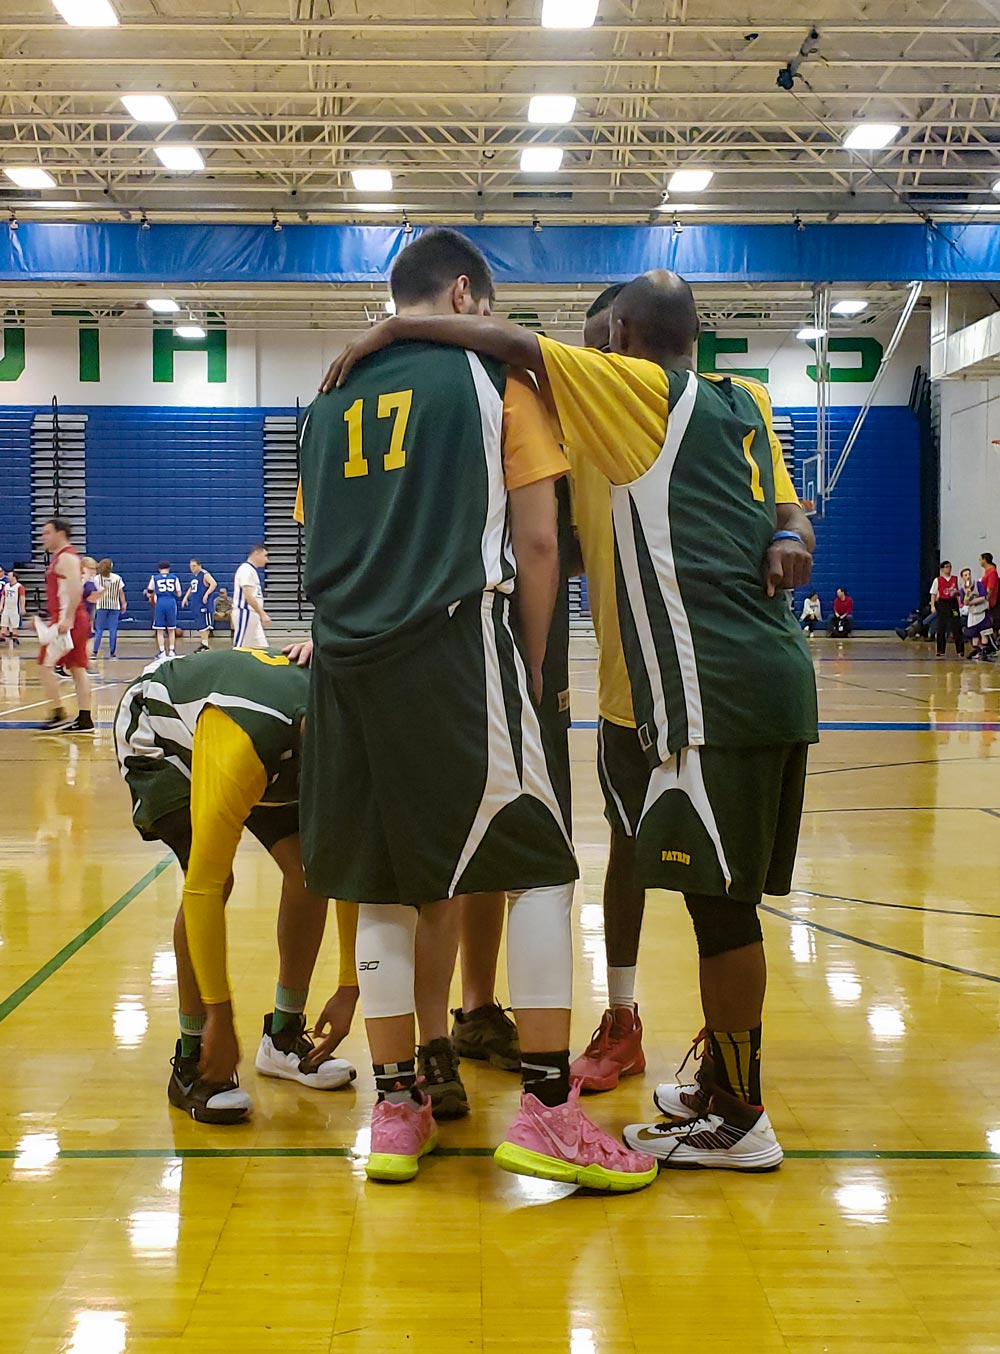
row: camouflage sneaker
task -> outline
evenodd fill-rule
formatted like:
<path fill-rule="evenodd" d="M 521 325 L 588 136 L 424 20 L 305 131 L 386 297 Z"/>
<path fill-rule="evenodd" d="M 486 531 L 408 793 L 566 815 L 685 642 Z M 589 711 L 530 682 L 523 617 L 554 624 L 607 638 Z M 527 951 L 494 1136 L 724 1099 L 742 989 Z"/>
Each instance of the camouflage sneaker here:
<path fill-rule="evenodd" d="M 470 1108 L 467 1094 L 459 1072 L 459 1059 L 450 1039 L 441 1037 L 417 1048 L 418 1072 L 421 1088 L 430 1099 L 434 1118 L 438 1120 L 458 1119 L 467 1115 Z"/>
<path fill-rule="evenodd" d="M 516 1026 L 506 1011 L 497 1002 L 466 1013 L 460 1009 L 452 1010 L 454 1021 L 451 1037 L 455 1050 L 460 1056 L 472 1060 L 489 1062 L 490 1066 L 498 1070 L 519 1072 L 521 1067 L 521 1054 Z"/>

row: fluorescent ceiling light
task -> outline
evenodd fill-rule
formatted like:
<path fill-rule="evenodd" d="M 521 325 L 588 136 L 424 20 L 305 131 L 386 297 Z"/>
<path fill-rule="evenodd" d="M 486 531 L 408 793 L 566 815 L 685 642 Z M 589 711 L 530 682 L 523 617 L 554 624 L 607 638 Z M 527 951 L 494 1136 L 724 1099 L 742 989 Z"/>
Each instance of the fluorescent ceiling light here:
<path fill-rule="evenodd" d="M 202 339 L 206 337 L 206 331 L 201 325 L 188 323 L 176 325 L 174 329 L 175 336 L 185 339 Z"/>
<path fill-rule="evenodd" d="M 361 192 L 387 192 L 392 190 L 393 184 L 391 171 L 384 169 L 357 169 L 350 172 L 355 189 Z"/>
<path fill-rule="evenodd" d="M 869 302 L 862 300 L 853 300 L 847 299 L 835 303 L 832 307 L 832 313 L 843 316 L 852 316 L 860 314 L 867 310 Z"/>
<path fill-rule="evenodd" d="M 599 0 L 542 0 L 541 27 L 557 29 L 585 29 L 593 26 L 597 15 Z"/>
<path fill-rule="evenodd" d="M 1000 178 L 992 185 L 992 191 L 996 194 L 1000 195 Z"/>
<path fill-rule="evenodd" d="M 385 310 L 388 315 L 392 316 L 397 313 L 397 307 L 395 301 L 390 298 L 385 303 Z"/>
<path fill-rule="evenodd" d="M 138 122 L 149 124 L 165 124 L 177 121 L 177 114 L 169 99 L 161 95 L 133 95 L 122 96 L 120 101 L 131 116 Z"/>
<path fill-rule="evenodd" d="M 53 0 L 55 7 L 68 25 L 83 27 L 110 27 L 119 25 L 118 17 L 108 0 Z"/>
<path fill-rule="evenodd" d="M 156 147 L 156 154 L 161 163 L 166 169 L 177 172 L 190 172 L 202 170 L 206 167 L 199 150 L 191 146 L 165 144 Z"/>
<path fill-rule="evenodd" d="M 26 166 L 22 167 L 9 167 L 4 170 L 6 177 L 19 187 L 25 189 L 44 189 L 56 187 L 56 183 L 53 177 L 46 171 L 38 167 Z"/>
<path fill-rule="evenodd" d="M 530 124 L 562 124 L 570 122 L 575 112 L 576 100 L 572 95 L 537 95 L 530 98 L 527 117 Z"/>
<path fill-rule="evenodd" d="M 523 148 L 520 157 L 520 171 L 527 173 L 553 173 L 560 168 L 564 153 L 562 148 L 545 146 Z"/>
<path fill-rule="evenodd" d="M 852 129 L 844 139 L 843 144 L 847 149 L 870 150 L 885 148 L 900 133 L 901 127 L 896 124 L 860 123 Z"/>
<path fill-rule="evenodd" d="M 179 304 L 173 299 L 165 297 L 156 297 L 148 299 L 145 303 L 150 310 L 159 314 L 168 314 L 178 312 L 180 308 Z"/>
<path fill-rule="evenodd" d="M 799 330 L 796 335 L 797 339 L 805 342 L 817 340 L 826 336 L 826 329 L 808 326 Z"/>
<path fill-rule="evenodd" d="M 24 202 L 18 203 L 18 210 L 25 208 L 42 208 L 52 210 L 73 210 L 85 208 L 88 204 L 79 201 L 59 200 L 40 200 L 34 203 Z"/>
<path fill-rule="evenodd" d="M 671 177 L 668 184 L 669 191 L 676 192 L 696 192 L 703 191 L 709 184 L 714 176 L 714 171 L 694 169 L 677 170 Z"/>
<path fill-rule="evenodd" d="M 343 211 L 357 214 L 384 213 L 401 212 L 401 204 L 380 202 L 344 202 L 327 204 L 319 208 L 313 209 L 318 213 L 329 211 Z"/>

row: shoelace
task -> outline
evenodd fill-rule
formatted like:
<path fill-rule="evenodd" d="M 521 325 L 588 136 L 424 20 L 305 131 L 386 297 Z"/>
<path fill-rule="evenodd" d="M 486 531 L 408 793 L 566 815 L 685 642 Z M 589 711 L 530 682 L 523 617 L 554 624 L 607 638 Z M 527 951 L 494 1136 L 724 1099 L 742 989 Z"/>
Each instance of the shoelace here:
<path fill-rule="evenodd" d="M 700 1060 L 704 1055 L 707 1047 L 708 1033 L 704 1027 L 695 1038 L 676 1074 L 677 1081 L 681 1082 L 681 1077 L 687 1064 L 693 1056 Z"/>
<path fill-rule="evenodd" d="M 454 1079 L 456 1074 L 456 1061 L 453 1056 L 441 1051 L 436 1051 L 425 1056 L 428 1067 L 433 1076 L 440 1081 L 448 1081 Z"/>
<path fill-rule="evenodd" d="M 591 1040 L 586 1049 L 583 1056 L 585 1057 L 597 1054 L 603 1046 L 603 1038 L 606 1026 L 610 1031 L 610 1023 L 605 1015 L 599 1025 L 594 1031 L 592 1035 Z"/>

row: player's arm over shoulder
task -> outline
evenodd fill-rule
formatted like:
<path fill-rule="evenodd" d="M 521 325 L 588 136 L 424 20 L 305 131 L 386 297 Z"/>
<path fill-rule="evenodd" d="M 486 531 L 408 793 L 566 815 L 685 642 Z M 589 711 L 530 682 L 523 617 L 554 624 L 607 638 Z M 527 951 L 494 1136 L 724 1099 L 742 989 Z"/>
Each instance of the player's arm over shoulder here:
<path fill-rule="evenodd" d="M 512 368 L 507 370 L 503 404 L 502 439 L 505 480 L 508 490 L 515 490 L 543 480 L 560 478 L 569 473 L 569 465 L 561 449 L 558 426 L 546 406 L 533 377 L 524 371 Z"/>

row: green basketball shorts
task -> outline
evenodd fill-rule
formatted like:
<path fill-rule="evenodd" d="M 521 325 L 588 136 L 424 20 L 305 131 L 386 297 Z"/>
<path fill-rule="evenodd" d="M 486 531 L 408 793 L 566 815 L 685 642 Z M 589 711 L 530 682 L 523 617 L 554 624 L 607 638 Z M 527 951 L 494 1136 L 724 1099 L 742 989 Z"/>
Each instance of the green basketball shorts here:
<path fill-rule="evenodd" d="M 370 662 L 333 661 L 316 651 L 304 741 L 300 809 L 303 855 L 308 886 L 324 896 L 360 902 L 418 904 L 469 892 L 518 890 L 573 881 L 578 872 L 519 652 L 510 627 L 508 599 L 492 592 L 468 599 L 409 638 L 409 646 Z"/>
<path fill-rule="evenodd" d="M 601 717 L 598 722 L 598 774 L 605 801 L 605 817 L 615 834 L 628 837 L 636 836 L 646 799 L 651 773 L 647 758 L 641 747 L 637 731 L 634 727 L 621 726 Z"/>
<path fill-rule="evenodd" d="M 637 837 L 637 878 L 646 888 L 661 888 L 688 894 L 724 896 L 756 905 L 764 894 L 783 895 L 790 891 L 804 797 L 808 747 L 805 743 L 744 748 L 724 747 L 686 748 L 652 771 Z"/>

